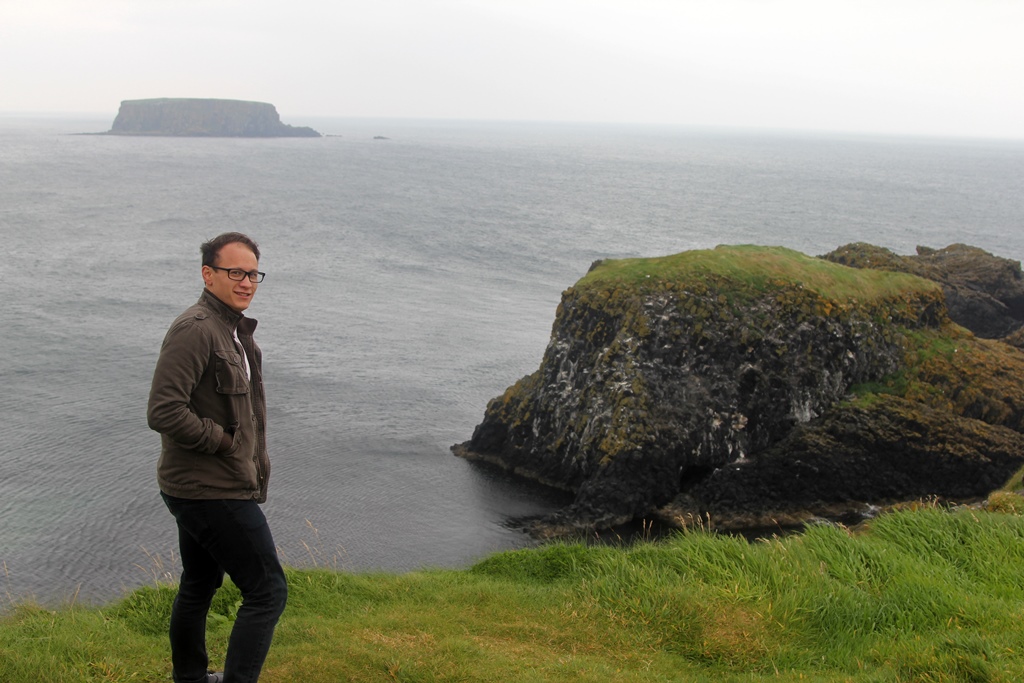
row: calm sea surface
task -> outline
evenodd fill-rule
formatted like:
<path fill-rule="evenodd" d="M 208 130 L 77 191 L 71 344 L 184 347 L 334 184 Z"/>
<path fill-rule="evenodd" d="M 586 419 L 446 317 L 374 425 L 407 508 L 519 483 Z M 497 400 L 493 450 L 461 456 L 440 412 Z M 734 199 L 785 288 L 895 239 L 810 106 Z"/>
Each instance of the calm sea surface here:
<path fill-rule="evenodd" d="M 106 601 L 177 570 L 174 524 L 158 497 L 154 476 L 159 438 L 146 427 L 145 403 L 160 341 L 170 321 L 201 293 L 198 244 L 221 231 L 244 230 L 262 244 L 265 279 L 249 312 L 261 322 L 256 336 L 264 350 L 273 474 L 266 511 L 284 558 L 294 564 L 326 564 L 354 571 L 466 566 L 489 553 L 530 543 L 508 520 L 555 509 L 565 497 L 456 460 L 448 446 L 468 439 L 490 399 L 539 365 L 561 293 L 600 258 L 656 256 L 721 244 L 758 243 L 822 254 L 850 241 L 867 241 L 910 254 L 918 244 L 938 247 L 962 241 L 1017 260 L 1024 257 L 1024 142 L 874 138 L 569 125 L 333 120 L 292 121 L 333 135 L 320 139 L 168 139 L 70 135 L 107 130 L 112 119 L 0 118 L 0 562 L 3 593 L 15 599 Z"/>

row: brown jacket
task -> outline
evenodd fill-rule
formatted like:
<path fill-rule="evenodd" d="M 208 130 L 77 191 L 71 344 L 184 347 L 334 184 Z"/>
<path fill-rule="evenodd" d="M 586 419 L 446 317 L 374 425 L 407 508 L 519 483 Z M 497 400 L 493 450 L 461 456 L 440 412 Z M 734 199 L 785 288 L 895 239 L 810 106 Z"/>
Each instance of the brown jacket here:
<path fill-rule="evenodd" d="M 162 447 L 157 469 L 160 490 L 171 496 L 190 499 L 254 499 L 260 503 L 265 502 L 270 469 L 265 436 L 266 411 L 262 374 L 262 355 L 252 336 L 258 322 L 234 311 L 205 289 L 198 302 L 176 318 L 165 336 L 155 370 L 148 404 L 147 417 L 149 427 L 161 434 Z M 235 326 L 251 367 L 251 380 L 246 377 L 243 358 L 233 337 Z M 231 448 L 221 448 L 225 432 L 231 437 Z"/>

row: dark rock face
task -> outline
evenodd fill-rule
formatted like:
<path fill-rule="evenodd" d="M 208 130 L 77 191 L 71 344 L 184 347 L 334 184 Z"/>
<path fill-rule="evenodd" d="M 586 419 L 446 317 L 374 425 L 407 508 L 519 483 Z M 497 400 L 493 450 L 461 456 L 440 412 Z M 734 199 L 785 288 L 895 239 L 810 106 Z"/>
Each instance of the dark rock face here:
<path fill-rule="evenodd" d="M 320 137 L 319 132 L 307 127 L 293 127 L 282 123 L 275 107 L 267 103 L 214 99 L 174 98 L 123 101 L 109 134 L 122 135 L 176 136 L 195 137 Z"/>
<path fill-rule="evenodd" d="M 964 500 L 983 496 L 1002 485 L 1024 462 L 1024 435 L 1006 427 L 996 426 L 893 396 L 883 396 L 862 405 L 847 404 L 836 407 L 819 420 L 797 426 L 783 440 L 754 457 L 731 463 L 696 483 L 660 512 L 664 516 L 675 517 L 681 522 L 709 515 L 719 529 L 734 526 L 767 527 L 780 520 L 797 521 L 813 515 L 826 515 L 863 508 L 866 503 L 880 505 L 933 496 Z"/>
<path fill-rule="evenodd" d="M 918 246 L 917 255 L 901 256 L 883 248 L 856 242 L 839 248 L 823 257 L 834 262 L 854 267 L 906 272 L 939 282 L 943 286 L 950 317 L 982 338 L 1003 338 L 1024 327 L 1024 282 L 1020 262 L 995 256 L 983 250 L 963 244 L 955 244 L 939 250 Z"/>
<path fill-rule="evenodd" d="M 602 275 L 617 262 L 596 263 L 586 278 L 564 293 L 541 367 L 490 402 L 471 440 L 452 448 L 460 456 L 483 459 L 577 494 L 573 506 L 545 521 L 548 528 L 581 530 L 611 526 L 662 508 L 664 517 L 699 516 L 757 519 L 782 511 L 795 515 L 931 496 L 958 498 L 985 495 L 1024 462 L 1024 395 L 1018 379 L 1024 372 L 1024 353 L 1003 343 L 980 341 L 949 322 L 941 287 L 918 277 L 874 270 L 852 270 L 785 250 L 721 247 L 708 254 L 721 261 L 716 272 L 682 265 L 625 281 Z M 887 263 L 902 264 L 894 254 L 879 252 Z M 850 390 L 871 387 L 852 401 Z"/>

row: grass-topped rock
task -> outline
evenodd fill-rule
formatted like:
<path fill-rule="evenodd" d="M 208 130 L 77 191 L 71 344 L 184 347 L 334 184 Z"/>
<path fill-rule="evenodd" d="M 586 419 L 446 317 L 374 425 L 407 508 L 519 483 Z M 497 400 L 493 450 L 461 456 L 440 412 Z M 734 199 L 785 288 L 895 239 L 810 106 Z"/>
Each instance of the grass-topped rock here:
<path fill-rule="evenodd" d="M 457 455 L 486 460 L 528 477 L 575 492 L 574 504 L 545 523 L 548 529 L 585 529 L 611 526 L 662 509 L 663 516 L 680 521 L 713 514 L 722 520 L 764 520 L 784 512 L 790 519 L 925 496 L 965 498 L 984 495 L 1007 479 L 1024 461 L 1024 398 L 1018 384 L 1024 356 L 1018 348 L 977 339 L 948 318 L 942 284 L 908 272 L 850 267 L 783 248 L 731 246 L 658 258 L 602 261 L 563 295 L 541 367 L 491 401 L 471 440 L 453 448 Z"/>

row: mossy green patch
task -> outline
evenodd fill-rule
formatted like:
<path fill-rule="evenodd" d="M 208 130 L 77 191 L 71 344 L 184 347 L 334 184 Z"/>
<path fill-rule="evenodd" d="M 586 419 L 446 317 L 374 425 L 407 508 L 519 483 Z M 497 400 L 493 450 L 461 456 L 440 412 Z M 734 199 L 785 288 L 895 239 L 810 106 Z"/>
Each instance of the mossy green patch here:
<path fill-rule="evenodd" d="M 704 291 L 710 281 L 724 293 L 753 296 L 782 287 L 797 285 L 813 291 L 823 298 L 834 301 L 870 301 L 895 297 L 908 290 L 919 291 L 939 290 L 939 285 L 906 273 L 850 268 L 786 248 L 749 245 L 720 246 L 712 250 L 695 250 L 658 258 L 635 258 L 603 261 L 574 286 L 581 290 L 601 290 L 611 292 L 623 284 L 632 287 L 665 286 L 671 282 L 671 289 Z"/>
<path fill-rule="evenodd" d="M 980 339 L 963 329 L 951 325 L 938 329 L 903 330 L 907 343 L 906 360 L 904 369 L 877 382 L 860 384 L 851 389 L 861 402 L 870 402 L 873 394 L 893 394 L 966 417 L 978 419 L 990 424 L 1006 426 L 1021 432 L 1024 427 L 1024 388 L 1019 380 L 1024 374 L 1024 354 L 1018 349 L 996 341 Z"/>

